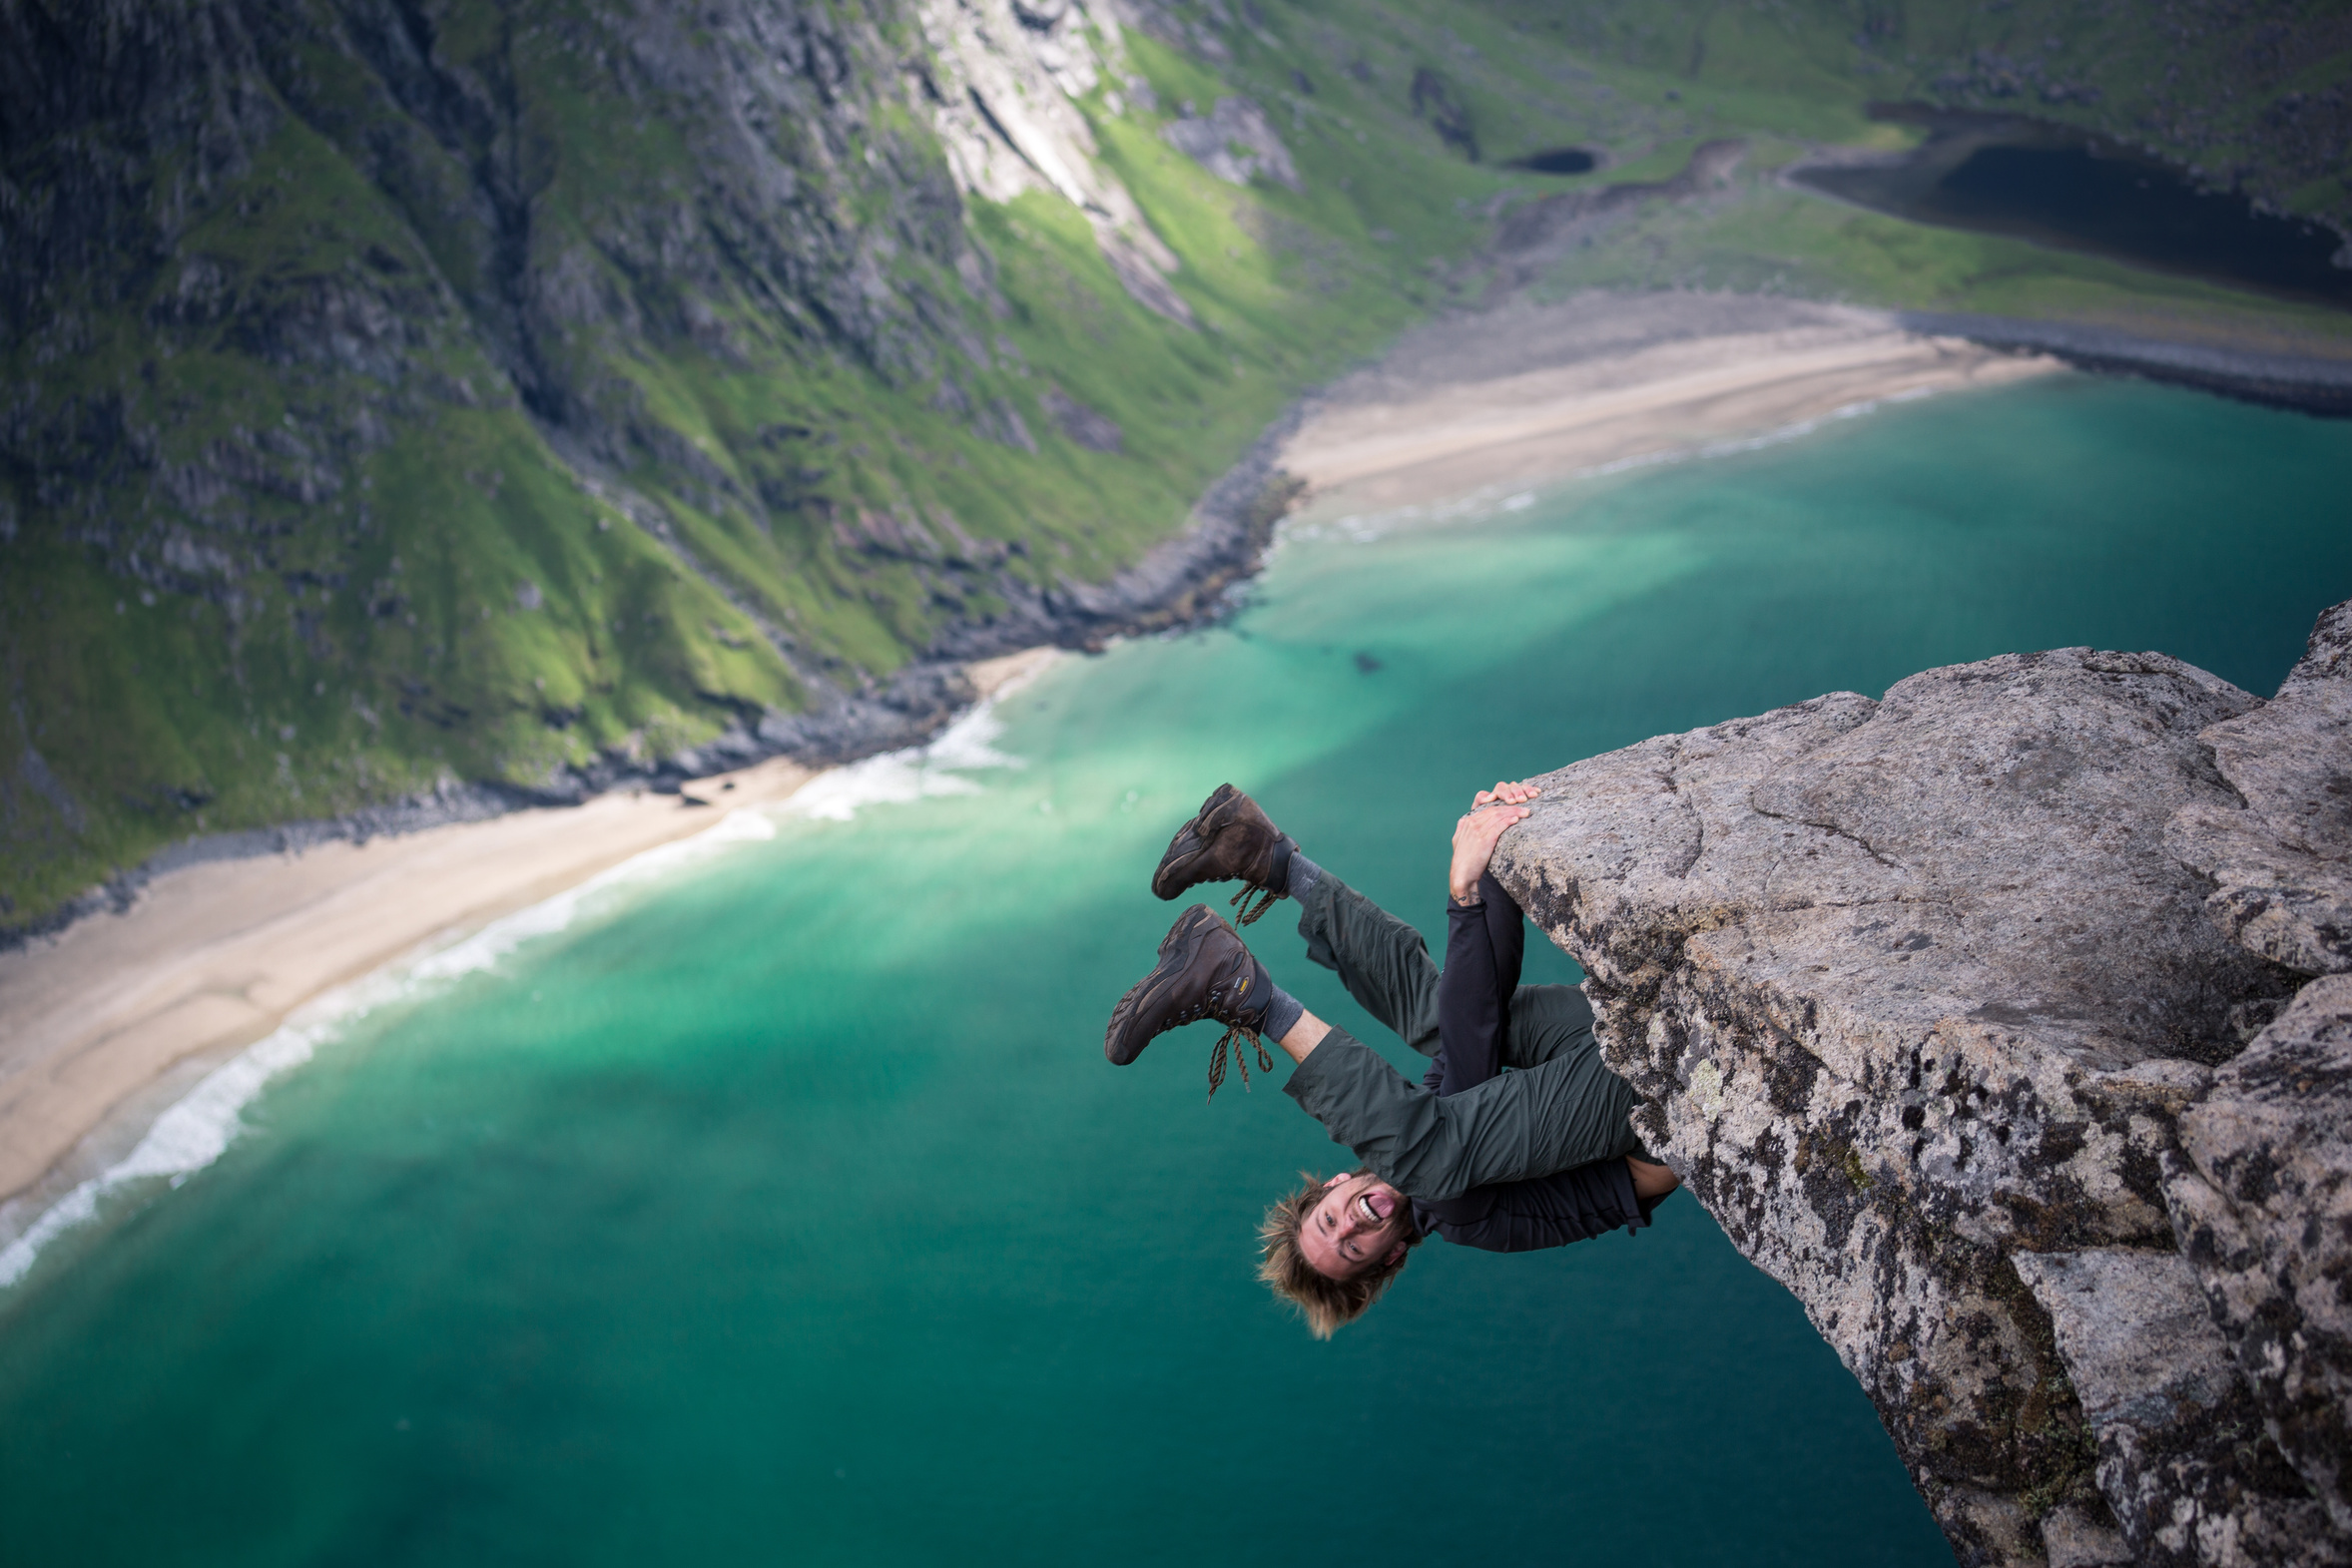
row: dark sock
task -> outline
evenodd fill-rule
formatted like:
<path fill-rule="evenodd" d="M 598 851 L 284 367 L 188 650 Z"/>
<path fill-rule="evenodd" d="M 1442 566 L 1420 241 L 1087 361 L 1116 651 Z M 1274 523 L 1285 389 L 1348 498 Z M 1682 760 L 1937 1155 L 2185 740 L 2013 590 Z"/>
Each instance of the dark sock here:
<path fill-rule="evenodd" d="M 1292 840 L 1283 889 L 1291 899 L 1303 901 L 1322 873 L 1321 868 L 1304 854 Z"/>
<path fill-rule="evenodd" d="M 1302 1004 L 1276 984 L 1272 989 L 1272 996 L 1260 1025 L 1260 1034 L 1277 1041 L 1298 1023 L 1305 1010 Z"/>

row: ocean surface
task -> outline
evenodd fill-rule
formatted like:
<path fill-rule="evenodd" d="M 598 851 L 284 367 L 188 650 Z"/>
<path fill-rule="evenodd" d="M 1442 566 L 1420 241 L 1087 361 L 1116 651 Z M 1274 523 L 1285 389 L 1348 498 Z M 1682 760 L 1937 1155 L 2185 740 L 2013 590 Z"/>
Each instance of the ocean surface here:
<path fill-rule="evenodd" d="M 2005 651 L 2076 644 L 2168 651 L 2266 694 L 2290 666 L 2317 610 L 2352 593 L 2352 427 L 2134 383 L 2068 377 L 1882 408 L 1774 443 L 1421 516 L 1302 519 L 1229 626 L 1065 662 L 919 756 L 844 771 L 770 817 L 732 816 L 714 837 L 492 930 L 273 1043 L 170 1125 L 0 1290 L 0 1554 L 11 1564 L 1362 1564 L 1935 1565 L 1952 1560 L 1863 1397 L 1790 1300 L 1679 1196 L 1648 1233 L 1515 1258 L 1427 1246 L 1385 1303 L 1330 1344 L 1314 1343 L 1251 1280 L 1255 1218 L 1298 1169 L 1338 1170 L 1347 1156 L 1267 1083 L 1203 1104 L 1209 1025 L 1160 1041 L 1130 1070 L 1103 1063 L 1101 1023 L 1174 914 L 1144 887 L 1164 839 L 1217 783 L 1241 783 L 1334 871 L 1439 934 L 1446 833 L 1473 787 L 1670 732 Z M 1305 960 L 1285 903 L 1247 933 L 1273 972 L 1317 1010 L 1408 1057 Z M 1530 978 L 1574 976 L 1538 939 Z"/>

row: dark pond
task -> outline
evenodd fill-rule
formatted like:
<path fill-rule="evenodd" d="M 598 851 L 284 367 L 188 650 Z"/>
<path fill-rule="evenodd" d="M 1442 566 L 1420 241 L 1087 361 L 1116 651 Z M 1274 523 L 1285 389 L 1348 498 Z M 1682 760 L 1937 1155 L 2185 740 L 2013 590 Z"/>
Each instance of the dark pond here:
<path fill-rule="evenodd" d="M 1580 148 L 1556 148 L 1539 151 L 1505 163 L 1501 167 L 1517 170 L 1562 176 L 1579 175 L 1590 172 L 1598 166 L 1595 154 Z"/>
<path fill-rule="evenodd" d="M 1902 159 L 1865 166 L 1808 169 L 1793 175 L 1798 182 L 1841 199 L 1912 221 L 1979 232 L 2004 234 L 2238 286 L 2352 306 L 2352 271 L 2331 264 L 2343 241 L 2318 225 L 2255 213 L 2246 199 L 2198 191 L 2175 169 L 2072 129 L 2022 118 L 1940 111 L 1907 106 L 1874 106 L 1873 118 L 1928 125 L 1932 134 L 1922 148 Z"/>

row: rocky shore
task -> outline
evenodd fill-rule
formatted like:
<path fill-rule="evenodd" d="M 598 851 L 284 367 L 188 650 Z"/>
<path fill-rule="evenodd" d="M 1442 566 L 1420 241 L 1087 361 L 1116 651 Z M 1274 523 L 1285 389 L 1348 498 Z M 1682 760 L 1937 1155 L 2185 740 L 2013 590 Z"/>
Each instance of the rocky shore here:
<path fill-rule="evenodd" d="M 1963 1564 L 2334 1564 L 2352 1561 L 2352 604 L 2322 616 L 2300 664 L 2268 703 L 2163 654 L 2057 650 L 1922 673 L 1875 701 L 1850 693 L 1625 749 L 1549 775 L 1535 815 L 1505 839 L 1497 873 L 1556 942 L 1584 964 L 1606 1059 L 1648 1097 L 1640 1127 L 1744 1254 L 1789 1288 L 1872 1399 Z"/>
<path fill-rule="evenodd" d="M 1913 332 L 1964 338 L 1991 348 L 2050 355 L 2086 371 L 2130 375 L 2189 387 L 2260 404 L 2337 417 L 2352 415 L 2352 360 L 2321 355 L 2274 352 L 2235 346 L 2169 341 L 2099 326 L 1957 312 L 1897 311 L 1897 323 Z"/>

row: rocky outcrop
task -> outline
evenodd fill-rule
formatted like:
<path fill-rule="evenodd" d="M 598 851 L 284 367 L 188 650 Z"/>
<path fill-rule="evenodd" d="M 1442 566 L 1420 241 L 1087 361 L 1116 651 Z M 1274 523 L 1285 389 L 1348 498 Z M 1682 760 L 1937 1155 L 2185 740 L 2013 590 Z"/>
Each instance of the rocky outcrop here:
<path fill-rule="evenodd" d="M 2180 1119 L 2179 1148 L 2166 1156 L 2165 1187 L 2183 1248 L 2263 1412 L 2269 1434 L 2308 1483 L 2340 1532 L 2352 1533 L 2352 603 L 2323 615 L 2303 657 L 2270 704 L 2204 732 L 2222 771 L 2245 801 L 2244 809 L 2190 808 L 2175 814 L 2167 836 L 2176 854 L 2216 883 L 2206 905 L 2214 920 L 2246 946 L 2300 972 L 2320 974 L 2241 1054 L 2221 1069 L 2208 1096 Z"/>
<path fill-rule="evenodd" d="M 2345 1504 L 2347 1194 L 2352 1028 L 2336 979 L 2302 990 L 2326 949 L 2327 868 L 2342 866 L 2346 680 L 2339 609 L 2271 704 L 2166 656 L 2060 649 L 1923 673 L 1873 700 L 1847 693 L 1599 757 L 1547 777 L 1535 814 L 1504 839 L 1497 874 L 1584 968 L 1608 1061 L 1646 1096 L 1640 1129 L 1744 1253 L 1790 1289 L 1872 1398 L 1964 1564 L 2352 1563 Z"/>
<path fill-rule="evenodd" d="M 2328 611 L 2315 630 L 2307 652 L 2270 703 L 2203 736 L 2245 803 L 2184 809 L 2170 824 L 2171 845 L 2178 857 L 2219 884 L 2207 903 L 2213 917 L 2241 943 L 2297 970 L 2312 973 L 2352 973 L 2352 604 Z"/>
<path fill-rule="evenodd" d="M 1722 187 L 1745 157 L 1746 143 L 1726 138 L 1695 147 L 1682 171 L 1661 182 L 1624 181 L 1585 190 L 1558 193 L 1511 208 L 1497 224 L 1493 248 L 1499 290 L 1526 286 L 1573 250 L 1589 245 L 1609 230 L 1629 221 L 1650 204 L 1659 201 L 1685 201 Z"/>
<path fill-rule="evenodd" d="M 920 75 L 924 99 L 959 190 L 995 201 L 1007 201 L 1026 189 L 1042 189 L 1069 201 L 1085 217 L 1105 259 L 1129 294 L 1152 311 L 1189 326 L 1195 321 L 1190 306 L 1165 280 L 1178 270 L 1179 261 L 1147 221 L 1125 185 L 1098 160 L 1094 135 L 1069 100 L 1091 91 L 1120 62 L 1120 29 L 1112 13 L 1090 14 L 1079 0 L 931 0 L 918 11 L 932 58 Z"/>
<path fill-rule="evenodd" d="M 1184 115 L 1162 127 L 1162 138 L 1221 180 L 1242 187 L 1259 177 L 1296 193 L 1303 188 L 1294 163 L 1260 106 L 1246 98 L 1230 97 L 1217 100 L 1208 116 Z"/>
<path fill-rule="evenodd" d="M 2197 388 L 2249 402 L 2338 416 L 2352 414 L 2352 361 L 2330 356 L 2278 352 L 2200 342 L 2174 342 L 2104 326 L 2066 321 L 2034 320 L 1966 312 L 1908 310 L 1895 313 L 1900 326 L 1923 335 L 1959 337 L 2004 350 L 2049 354 L 2093 373 L 2121 374 Z"/>

